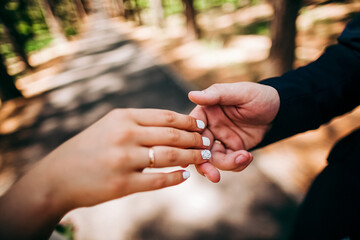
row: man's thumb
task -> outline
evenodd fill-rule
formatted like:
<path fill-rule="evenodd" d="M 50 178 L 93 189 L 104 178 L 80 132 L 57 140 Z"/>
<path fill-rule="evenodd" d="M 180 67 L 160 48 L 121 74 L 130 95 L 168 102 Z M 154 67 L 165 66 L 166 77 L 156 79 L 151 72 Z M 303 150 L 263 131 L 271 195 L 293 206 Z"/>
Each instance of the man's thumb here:
<path fill-rule="evenodd" d="M 225 105 L 235 105 L 242 104 L 247 96 L 242 94 L 247 86 L 241 86 L 242 84 L 247 85 L 243 83 L 234 83 L 228 84 L 224 84 L 215 84 L 206 89 L 202 91 L 191 91 L 188 95 L 189 99 L 196 104 L 201 105 L 214 105 L 218 104 Z"/>

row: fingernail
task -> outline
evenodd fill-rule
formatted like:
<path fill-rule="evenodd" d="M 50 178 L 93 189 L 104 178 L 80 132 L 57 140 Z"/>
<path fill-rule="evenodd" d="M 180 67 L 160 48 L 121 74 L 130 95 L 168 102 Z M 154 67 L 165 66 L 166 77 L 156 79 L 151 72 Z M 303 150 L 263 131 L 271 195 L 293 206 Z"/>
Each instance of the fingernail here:
<path fill-rule="evenodd" d="M 240 155 L 235 159 L 235 163 L 238 164 L 243 163 L 244 160 L 246 160 L 246 157 L 242 155 Z"/>
<path fill-rule="evenodd" d="M 188 179 L 190 176 L 190 172 L 186 171 L 185 170 L 182 174 L 183 179 Z"/>
<path fill-rule="evenodd" d="M 208 150 L 202 150 L 201 153 L 203 159 L 206 160 L 210 159 L 211 157 L 211 152 Z"/>
<path fill-rule="evenodd" d="M 203 129 L 205 128 L 205 123 L 201 120 L 196 120 L 197 126 L 198 128 Z"/>
<path fill-rule="evenodd" d="M 210 139 L 206 137 L 202 137 L 203 145 L 206 146 L 210 146 Z"/>

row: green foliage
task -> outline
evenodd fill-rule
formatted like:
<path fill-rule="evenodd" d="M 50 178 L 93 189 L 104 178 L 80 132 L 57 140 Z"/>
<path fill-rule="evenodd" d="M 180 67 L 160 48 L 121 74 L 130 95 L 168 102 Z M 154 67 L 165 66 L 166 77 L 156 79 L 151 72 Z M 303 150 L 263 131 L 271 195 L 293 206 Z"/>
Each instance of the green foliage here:
<path fill-rule="evenodd" d="M 48 34 L 44 34 L 38 35 L 34 38 L 29 40 L 26 45 L 25 50 L 28 53 L 39 50 L 47 46 L 51 43 L 53 39 L 51 35 L 52 34 L 46 33 Z"/>
<path fill-rule="evenodd" d="M 59 233 L 68 240 L 73 240 L 74 238 L 74 227 L 70 224 L 62 225 L 64 224 L 58 224 L 56 227 L 56 231 Z"/>
<path fill-rule="evenodd" d="M 270 22 L 267 20 L 260 20 L 262 21 L 257 21 L 245 26 L 238 26 L 237 29 L 237 34 L 242 34 L 249 35 L 247 34 L 264 35 L 268 35 L 270 34 L 269 30 Z"/>
<path fill-rule="evenodd" d="M 19 46 L 25 50 L 26 53 L 39 50 L 49 45 L 53 39 L 50 33 L 47 25 L 39 1 L 41 0 L 9 0 L 11 1 L 0 0 L 0 14 L 8 19 L 16 30 L 17 34 L 16 38 Z M 67 37 L 75 35 L 78 33 L 79 25 L 76 12 L 72 0 L 52 0 L 55 5 L 55 14 L 60 19 L 64 32 Z M 16 56 L 12 47 L 10 39 L 4 36 L 4 26 L 0 25 L 0 51 L 5 57 L 10 58 Z M 147 0 L 142 0 L 142 5 L 146 6 Z"/>
<path fill-rule="evenodd" d="M 77 34 L 79 26 L 76 12 L 74 8 L 73 3 L 71 0 L 54 0 L 55 4 L 55 15 L 59 17 L 61 21 L 62 27 L 67 37 Z"/>
<path fill-rule="evenodd" d="M 184 8 L 181 0 L 163 0 L 163 4 L 164 12 L 165 17 L 168 16 L 181 13 L 183 12 Z"/>
<path fill-rule="evenodd" d="M 10 43 L 3 43 L 1 44 L 0 45 L 0 55 L 1 53 L 4 57 L 9 58 L 15 57 L 17 55 L 14 52 L 12 47 Z"/>

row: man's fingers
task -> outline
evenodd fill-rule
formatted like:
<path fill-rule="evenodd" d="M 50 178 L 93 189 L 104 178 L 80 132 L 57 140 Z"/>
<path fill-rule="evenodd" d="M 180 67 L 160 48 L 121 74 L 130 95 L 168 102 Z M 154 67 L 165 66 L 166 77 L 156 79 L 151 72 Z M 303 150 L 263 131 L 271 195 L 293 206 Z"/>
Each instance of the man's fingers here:
<path fill-rule="evenodd" d="M 193 91 L 188 94 L 189 99 L 196 104 L 201 105 L 214 105 L 218 104 L 223 105 L 240 105 L 248 102 L 252 100 L 257 93 L 256 83 L 241 82 L 239 83 L 233 83 L 215 84 L 206 89 L 202 91 Z"/>
<path fill-rule="evenodd" d="M 251 162 L 253 158 L 251 153 L 248 152 L 244 150 L 234 151 L 236 152 L 227 153 L 219 151 L 212 151 L 212 157 L 211 164 L 212 164 L 217 168 L 221 170 L 236 171 L 241 171 L 247 167 Z"/>
<path fill-rule="evenodd" d="M 211 181 L 215 183 L 219 182 L 220 180 L 220 173 L 217 168 L 212 165 L 211 163 L 207 162 L 200 164 L 196 166 L 197 171 L 202 175 L 206 177 Z"/>
<path fill-rule="evenodd" d="M 160 189 L 179 184 L 183 182 L 190 177 L 190 173 L 187 171 L 180 170 L 175 172 L 167 173 L 133 173 L 131 176 L 130 174 L 127 188 L 129 189 L 129 194 L 136 192 L 150 191 L 153 190 Z"/>

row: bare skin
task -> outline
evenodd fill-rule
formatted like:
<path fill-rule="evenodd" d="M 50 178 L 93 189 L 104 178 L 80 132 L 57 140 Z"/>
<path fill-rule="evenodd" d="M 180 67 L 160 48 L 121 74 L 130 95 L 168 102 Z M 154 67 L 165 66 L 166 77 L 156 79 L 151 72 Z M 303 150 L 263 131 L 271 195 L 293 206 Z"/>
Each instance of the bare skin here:
<path fill-rule="evenodd" d="M 256 146 L 263 138 L 265 134 L 271 126 L 271 122 L 273 121 L 279 110 L 280 104 L 280 99 L 276 90 L 272 87 L 255 83 L 245 82 L 225 84 L 215 84 L 202 91 L 194 91 L 189 93 L 189 99 L 199 106 L 194 108 L 190 115 L 205 122 L 207 127 L 203 134 L 207 137 L 214 143 L 211 147 L 212 154 L 212 158 L 210 162 L 197 165 L 197 169 L 200 174 L 204 175 L 213 182 L 218 182 L 220 179 L 220 174 L 218 170 L 237 171 L 241 171 L 247 167 L 253 159 L 252 155 L 247 150 Z"/>
<path fill-rule="evenodd" d="M 196 120 L 192 117 L 165 110 L 145 109 L 118 109 L 111 112 L 90 127 L 60 146 L 39 162 L 10 189 L 5 195 L 0 198 L 0 239 L 44 239 L 48 238 L 57 222 L 69 211 L 76 208 L 91 206 L 137 192 L 154 190 L 180 184 L 190 176 L 182 170 L 169 173 L 144 173 L 143 169 L 149 167 L 149 147 L 153 147 L 155 154 L 155 167 L 164 167 L 194 164 L 201 164 L 207 161 L 201 158 L 201 149 L 205 148 L 201 134 L 202 129 L 198 127 Z"/>

